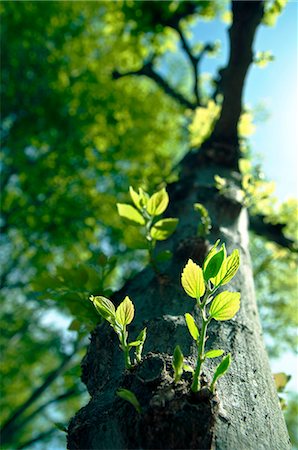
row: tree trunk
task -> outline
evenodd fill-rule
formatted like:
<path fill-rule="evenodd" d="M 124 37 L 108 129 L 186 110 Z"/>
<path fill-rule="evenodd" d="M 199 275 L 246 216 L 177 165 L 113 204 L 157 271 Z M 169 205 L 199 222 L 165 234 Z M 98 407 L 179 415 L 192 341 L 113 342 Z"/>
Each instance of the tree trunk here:
<path fill-rule="evenodd" d="M 179 225 L 174 236 L 159 247 L 172 248 L 173 258 L 158 277 L 149 267 L 131 280 L 113 297 L 117 304 L 128 294 L 136 306 L 136 317 L 130 328 L 130 334 L 133 339 L 139 329 L 147 325 L 146 355 L 140 365 L 130 372 L 124 371 L 123 356 L 118 347 L 117 336 L 107 324 L 99 325 L 92 334 L 90 345 L 82 364 L 84 381 L 91 396 L 89 404 L 78 412 L 69 425 L 68 449 L 156 449 L 285 450 L 291 448 L 264 346 L 255 299 L 252 271 L 248 247 L 248 225 L 247 212 L 238 199 L 240 175 L 235 169 L 239 150 L 235 136 L 235 125 L 239 118 L 244 76 L 251 61 L 251 47 L 255 29 L 261 18 L 260 9 L 261 2 L 235 2 L 234 7 L 234 24 L 230 33 L 230 39 L 237 39 L 237 33 L 243 33 L 243 27 L 248 26 L 250 30 L 247 34 L 249 44 L 239 63 L 245 65 L 245 70 L 238 69 L 237 105 L 228 113 L 225 101 L 222 115 L 212 137 L 199 152 L 188 155 L 182 163 L 180 180 L 169 187 L 171 205 L 169 216 L 179 218 Z M 228 254 L 235 248 L 239 248 L 241 259 L 240 271 L 229 285 L 229 289 L 241 291 L 241 309 L 234 319 L 222 323 L 211 321 L 207 349 L 220 348 L 232 354 L 232 363 L 229 372 L 219 380 L 215 396 L 205 389 L 196 395 L 190 393 L 190 377 L 185 376 L 181 383 L 174 385 L 171 363 L 174 347 L 179 344 L 189 363 L 194 365 L 197 351 L 186 328 L 184 313 L 194 311 L 194 304 L 183 291 L 180 280 L 182 270 L 189 257 L 201 265 L 210 244 L 197 236 L 198 217 L 192 206 L 197 202 L 204 204 L 212 218 L 212 230 L 208 238 L 211 243 L 219 238 L 226 243 Z M 135 393 L 141 405 L 142 413 L 138 414 L 130 404 L 114 394 L 119 387 L 127 388 Z M 235 83 L 233 65 L 237 63 L 237 50 L 234 45 L 224 84 L 225 99 L 231 95 L 231 84 Z M 222 195 L 214 188 L 214 178 L 216 174 L 228 179 L 235 189 L 228 197 Z M 202 383 L 210 383 L 216 364 L 213 360 L 208 360 L 203 370 Z M 248 5 L 251 16 L 241 13 L 239 4 Z M 237 22 L 243 19 L 242 28 Z M 231 128 L 229 134 L 225 125 Z"/>

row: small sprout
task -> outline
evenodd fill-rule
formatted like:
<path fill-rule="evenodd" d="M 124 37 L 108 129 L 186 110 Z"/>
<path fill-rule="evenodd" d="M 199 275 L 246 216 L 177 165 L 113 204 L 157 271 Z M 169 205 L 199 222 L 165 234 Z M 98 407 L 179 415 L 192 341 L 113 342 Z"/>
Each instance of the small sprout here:
<path fill-rule="evenodd" d="M 141 414 L 141 408 L 140 404 L 138 400 L 133 392 L 127 389 L 121 388 L 119 388 L 116 392 L 117 395 L 124 400 L 125 400 L 132 404 L 138 413 Z"/>
<path fill-rule="evenodd" d="M 219 378 L 225 374 L 229 368 L 231 361 L 231 355 L 229 354 L 226 356 L 225 356 L 217 367 L 215 372 L 213 378 L 210 388 L 211 392 L 214 392 L 215 383 L 217 382 L 218 378 Z"/>
<path fill-rule="evenodd" d="M 141 360 L 144 343 L 146 339 L 147 332 L 147 328 L 145 327 L 140 333 L 137 338 L 137 342 L 139 342 L 140 343 L 136 346 L 135 353 L 136 362 L 139 363 L 140 363 Z"/>
<path fill-rule="evenodd" d="M 132 367 L 129 353 L 132 347 L 135 347 L 136 362 L 140 362 L 143 348 L 146 337 L 146 328 L 140 333 L 136 340 L 129 343 L 128 341 L 128 333 L 125 327 L 130 324 L 134 317 L 134 305 L 127 295 L 116 310 L 113 303 L 108 299 L 102 296 L 95 296 L 91 295 L 90 300 L 94 305 L 97 311 L 101 317 L 108 321 L 118 336 L 120 343 L 120 348 L 124 351 L 125 367 L 128 369 Z"/>
<path fill-rule="evenodd" d="M 175 383 L 179 382 L 183 373 L 184 363 L 184 359 L 183 354 L 181 350 L 179 345 L 177 345 L 174 350 L 173 356 L 173 360 L 172 364 L 174 371 L 174 381 Z"/>
<path fill-rule="evenodd" d="M 158 273 L 157 263 L 168 261 L 172 254 L 168 251 L 162 252 L 155 257 L 154 252 L 156 242 L 168 239 L 174 232 L 178 223 L 178 219 L 172 218 L 160 219 L 161 214 L 163 214 L 167 208 L 169 203 L 169 197 L 165 189 L 162 189 L 155 193 L 151 197 L 139 187 L 139 194 L 130 186 L 129 190 L 132 202 L 133 202 L 134 206 L 127 204 L 118 203 L 117 206 L 119 215 L 130 222 L 135 225 L 141 225 L 144 230 L 149 254 L 149 260 L 154 270 Z"/>
<path fill-rule="evenodd" d="M 240 264 L 239 253 L 237 249 L 233 251 L 231 255 L 227 257 L 224 243 L 219 249 L 219 239 L 211 249 L 206 257 L 202 268 L 190 259 L 188 261 L 182 272 L 181 281 L 183 287 L 185 291 L 191 298 L 195 299 L 201 316 L 201 330 L 193 317 L 190 313 L 185 313 L 185 318 L 188 329 L 198 348 L 198 354 L 196 367 L 193 376 L 193 380 L 191 389 L 196 393 L 200 388 L 200 381 L 201 367 L 205 360 L 211 358 L 215 358 L 223 355 L 224 351 L 220 349 L 216 350 L 210 350 L 205 353 L 205 345 L 207 338 L 207 328 L 212 319 L 219 321 L 223 321 L 232 319 L 238 311 L 240 307 L 240 293 L 224 291 L 216 296 L 213 296 L 219 287 L 229 282 L 236 274 Z M 226 372 L 229 366 L 231 358 L 228 356 L 224 357 L 216 370 L 211 386 L 213 392 L 216 380 Z M 174 360 L 178 359 L 180 349 L 178 345 L 175 350 L 176 354 Z M 174 368 L 176 378 L 180 379 L 182 372 L 176 376 L 177 369 Z"/>

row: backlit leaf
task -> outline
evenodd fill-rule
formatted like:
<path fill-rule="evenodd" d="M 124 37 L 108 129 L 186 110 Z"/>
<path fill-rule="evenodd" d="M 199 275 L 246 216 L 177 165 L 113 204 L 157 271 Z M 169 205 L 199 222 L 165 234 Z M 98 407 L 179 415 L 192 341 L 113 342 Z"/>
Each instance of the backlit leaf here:
<path fill-rule="evenodd" d="M 238 249 L 235 249 L 230 256 L 225 259 L 216 277 L 210 279 L 215 286 L 223 285 L 227 284 L 235 275 L 237 273 L 240 263 L 240 258 Z"/>
<path fill-rule="evenodd" d="M 136 410 L 140 415 L 141 411 L 141 407 L 139 402 L 134 393 L 127 389 L 121 388 L 117 390 L 116 393 L 119 397 L 127 401 L 133 405 Z"/>
<path fill-rule="evenodd" d="M 147 211 L 150 215 L 154 216 L 162 214 L 166 209 L 168 205 L 169 201 L 169 198 L 167 193 L 165 189 L 163 189 L 153 194 L 149 199 L 147 205 Z"/>
<path fill-rule="evenodd" d="M 221 356 L 224 352 L 224 350 L 217 349 L 219 350 L 211 350 L 206 352 L 204 356 L 206 357 L 204 358 L 215 358 Z"/>
<path fill-rule="evenodd" d="M 240 293 L 236 292 L 230 292 L 226 291 L 217 295 L 212 302 L 209 312 L 211 317 L 218 321 L 228 320 L 235 316 L 238 311 L 240 307 Z"/>
<path fill-rule="evenodd" d="M 114 321 L 115 317 L 115 307 L 113 303 L 108 299 L 102 296 L 96 296 L 90 295 L 90 300 L 94 305 L 97 311 L 103 318 L 111 323 Z"/>
<path fill-rule="evenodd" d="M 198 341 L 199 337 L 199 331 L 197 327 L 194 319 L 192 315 L 188 313 L 186 313 L 185 316 L 186 323 L 189 331 L 191 335 L 195 341 Z"/>
<path fill-rule="evenodd" d="M 203 272 L 199 265 L 195 264 L 190 258 L 183 270 L 181 279 L 182 285 L 185 291 L 189 296 L 193 298 L 198 299 L 204 295 L 205 289 L 205 285 L 203 276 Z"/>
<path fill-rule="evenodd" d="M 181 350 L 179 345 L 177 345 L 174 350 L 173 356 L 173 360 L 172 364 L 174 371 L 175 378 L 175 382 L 177 382 L 180 380 L 183 373 L 183 364 L 184 366 L 183 359 L 183 354 Z"/>
<path fill-rule="evenodd" d="M 122 302 L 118 307 L 116 311 L 116 320 L 120 325 L 124 326 L 129 324 L 132 322 L 134 315 L 134 306 L 132 302 L 128 296 L 126 296 L 124 300 Z"/>
<path fill-rule="evenodd" d="M 168 238 L 175 230 L 177 226 L 178 222 L 178 219 L 172 218 L 166 218 L 168 219 L 163 219 L 154 224 L 150 231 L 151 237 L 156 240 L 164 240 Z"/>
<path fill-rule="evenodd" d="M 142 209 L 141 204 L 141 198 L 139 194 L 134 190 L 132 186 L 130 186 L 129 189 L 130 195 L 133 202 L 136 207 L 140 210 Z"/>
<path fill-rule="evenodd" d="M 214 389 L 215 384 L 219 377 L 223 376 L 227 371 L 230 365 L 231 361 L 231 356 L 229 353 L 227 356 L 223 358 L 219 365 L 218 365 L 214 374 L 210 389 L 213 393 Z"/>
<path fill-rule="evenodd" d="M 137 223 L 143 225 L 145 224 L 145 220 L 138 210 L 131 205 L 127 204 L 125 204 L 117 203 L 117 207 L 119 215 L 124 218 L 132 222 Z"/>

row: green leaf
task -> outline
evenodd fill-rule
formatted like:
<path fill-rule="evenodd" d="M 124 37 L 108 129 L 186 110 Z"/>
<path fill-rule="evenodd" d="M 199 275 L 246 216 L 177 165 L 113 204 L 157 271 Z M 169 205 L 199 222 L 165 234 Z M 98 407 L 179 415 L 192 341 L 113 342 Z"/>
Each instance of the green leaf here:
<path fill-rule="evenodd" d="M 118 307 L 116 311 L 116 316 L 115 316 L 117 323 L 118 323 L 123 326 L 130 324 L 132 322 L 134 315 L 134 306 L 132 302 L 128 296 L 126 296 L 124 300 L 122 302 Z"/>
<path fill-rule="evenodd" d="M 128 346 L 131 347 L 137 347 L 142 344 L 142 342 L 138 340 L 128 343 Z"/>
<path fill-rule="evenodd" d="M 132 186 L 130 186 L 129 189 L 130 196 L 135 206 L 140 210 L 142 209 L 141 202 L 141 196 L 134 190 Z"/>
<path fill-rule="evenodd" d="M 286 373 L 282 372 L 278 373 L 273 374 L 275 384 L 278 392 L 283 392 L 284 389 L 291 378 L 291 375 L 287 375 Z"/>
<path fill-rule="evenodd" d="M 133 392 L 127 389 L 121 388 L 119 388 L 116 392 L 117 395 L 121 398 L 127 401 L 132 404 L 138 413 L 141 414 L 141 408 L 140 404 L 138 400 Z"/>
<path fill-rule="evenodd" d="M 215 358 L 221 356 L 224 352 L 224 350 L 223 350 L 217 349 L 219 350 L 211 350 L 206 352 L 204 356 L 206 358 Z"/>
<path fill-rule="evenodd" d="M 94 305 L 97 311 L 103 318 L 111 323 L 113 323 L 115 319 L 115 307 L 113 303 L 108 299 L 102 296 L 96 296 L 90 295 L 90 300 Z"/>
<path fill-rule="evenodd" d="M 217 248 L 220 242 L 220 240 L 218 239 L 208 253 L 204 261 L 203 266 L 203 270 L 205 271 L 210 260 L 216 253 L 217 252 Z"/>
<path fill-rule="evenodd" d="M 185 372 L 189 372 L 193 373 L 194 371 L 194 370 L 190 365 L 185 364 L 183 365 L 183 369 Z"/>
<path fill-rule="evenodd" d="M 156 240 L 164 240 L 168 238 L 175 230 L 177 226 L 178 222 L 178 219 L 172 218 L 166 218 L 168 219 L 164 219 L 160 220 L 151 227 L 150 233 L 151 237 Z"/>
<path fill-rule="evenodd" d="M 135 351 L 135 355 L 137 362 L 140 362 L 141 360 L 144 343 L 146 339 L 147 333 L 147 328 L 145 327 L 138 335 L 136 340 L 140 342 L 140 344 L 136 347 Z"/>
<path fill-rule="evenodd" d="M 240 258 L 238 249 L 235 249 L 230 256 L 225 259 L 216 277 L 215 277 L 211 279 L 212 283 L 216 286 L 223 285 L 227 284 L 235 275 L 237 273 L 240 263 Z"/>
<path fill-rule="evenodd" d="M 213 301 L 210 308 L 209 313 L 211 317 L 218 321 L 224 321 L 233 318 L 238 311 L 240 307 L 240 293 L 236 292 L 230 292 L 226 291 L 217 295 Z"/>
<path fill-rule="evenodd" d="M 117 203 L 117 207 L 119 215 L 124 218 L 134 223 L 139 223 L 137 224 L 143 225 L 145 224 L 145 220 L 138 210 L 131 205 L 127 204 L 125 204 Z"/>
<path fill-rule="evenodd" d="M 156 256 L 155 259 L 156 262 L 165 262 L 172 258 L 172 252 L 168 250 L 167 250 L 159 252 Z"/>
<path fill-rule="evenodd" d="M 139 188 L 139 194 L 140 202 L 141 206 L 146 208 L 147 206 L 148 201 L 149 199 L 149 195 L 141 188 Z"/>
<path fill-rule="evenodd" d="M 181 278 L 181 282 L 183 287 L 185 291 L 189 296 L 193 298 L 198 299 L 204 295 L 205 291 L 205 285 L 203 276 L 203 272 L 199 265 L 195 264 L 190 258 L 183 270 Z"/>
<path fill-rule="evenodd" d="M 169 198 L 167 193 L 165 189 L 163 189 L 153 194 L 149 199 L 147 205 L 147 211 L 150 215 L 155 216 L 162 214 L 166 209 L 168 205 L 169 201 Z"/>
<path fill-rule="evenodd" d="M 204 269 L 204 278 L 207 282 L 210 278 L 216 277 L 222 265 L 226 255 L 225 248 L 224 244 L 223 244 L 220 251 L 216 253 L 210 258 L 206 267 L 206 269 Z"/>
<path fill-rule="evenodd" d="M 188 313 L 186 313 L 185 316 L 186 323 L 189 331 L 191 335 L 195 341 L 198 341 L 199 337 L 199 331 L 196 324 L 194 319 L 192 315 Z"/>
<path fill-rule="evenodd" d="M 210 388 L 212 393 L 213 391 L 214 393 L 214 388 L 215 384 L 220 377 L 224 375 L 227 371 L 231 363 L 231 357 L 230 353 L 225 357 L 223 358 L 219 365 L 218 365 L 214 374 L 212 382 Z"/>
<path fill-rule="evenodd" d="M 179 345 L 177 345 L 174 350 L 173 357 L 172 365 L 174 370 L 174 379 L 175 383 L 179 381 L 180 381 L 181 377 L 183 373 L 183 366 L 184 364 L 183 359 L 183 355 Z"/>

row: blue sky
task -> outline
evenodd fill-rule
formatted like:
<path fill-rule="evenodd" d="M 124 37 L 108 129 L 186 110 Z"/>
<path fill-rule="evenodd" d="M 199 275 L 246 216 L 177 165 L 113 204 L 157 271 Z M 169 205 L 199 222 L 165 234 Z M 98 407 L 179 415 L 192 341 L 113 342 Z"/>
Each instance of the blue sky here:
<path fill-rule="evenodd" d="M 298 161 L 297 157 L 298 143 L 298 119 L 297 60 L 298 51 L 297 36 L 297 23 L 298 3 L 293 1 L 288 3 L 274 27 L 261 25 L 258 30 L 254 47 L 255 51 L 265 51 L 269 50 L 273 53 L 275 60 L 262 69 L 256 66 L 251 67 L 246 82 L 244 99 L 246 104 L 253 108 L 260 104 L 264 104 L 269 114 L 267 121 L 258 124 L 256 132 L 250 139 L 254 153 L 260 156 L 264 171 L 267 178 L 276 182 L 276 193 L 281 202 L 289 197 L 297 197 L 298 192 L 297 175 Z M 214 72 L 218 65 L 224 66 L 227 60 L 227 52 L 228 48 L 226 26 L 220 21 L 203 22 L 199 21 L 194 30 L 194 40 L 207 41 L 213 41 L 217 39 L 222 42 L 222 51 L 220 56 L 215 58 L 206 58 L 202 66 L 202 72 Z"/>

